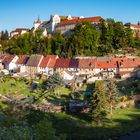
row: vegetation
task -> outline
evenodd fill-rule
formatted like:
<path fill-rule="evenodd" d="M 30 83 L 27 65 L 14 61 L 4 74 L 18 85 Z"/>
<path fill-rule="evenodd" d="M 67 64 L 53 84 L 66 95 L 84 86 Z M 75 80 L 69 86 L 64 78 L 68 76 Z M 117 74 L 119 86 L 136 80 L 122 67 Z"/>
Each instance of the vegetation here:
<path fill-rule="evenodd" d="M 10 102 L 5 99 L 0 99 L 0 135 L 0 139 L 4 139 L 9 140 L 10 138 L 15 139 L 21 139 L 50 140 L 48 139 L 65 140 L 76 139 L 83 140 L 87 139 L 92 140 L 97 139 L 95 140 L 114 138 L 121 135 L 140 127 L 140 109 L 131 107 L 120 109 L 115 108 L 116 102 L 116 98 L 118 94 L 118 90 L 116 90 L 118 87 L 119 91 L 122 83 L 117 87 L 114 81 L 98 81 L 90 85 L 90 87 L 85 85 L 82 89 L 79 90 L 79 94 L 80 94 L 87 89 L 92 87 L 93 93 L 87 101 L 90 101 L 91 105 L 92 105 L 91 112 L 83 112 L 75 114 L 68 112 L 52 113 L 39 110 L 38 105 L 43 103 L 41 99 L 40 102 L 31 102 L 32 105 L 36 106 L 36 108 L 32 108 L 29 104 L 29 99 L 28 98 L 32 96 L 37 97 L 40 95 L 45 94 L 40 98 L 47 100 L 52 100 L 57 101 L 66 105 L 70 99 L 72 89 L 63 87 L 64 84 L 62 79 L 58 75 L 54 75 L 48 79 L 42 82 L 37 90 L 35 91 L 30 88 L 32 84 L 31 84 L 30 80 L 13 78 L 6 77 L 1 79 L 0 89 L 1 95 L 14 100 L 10 101 Z M 124 102 L 127 100 L 123 96 L 119 98 Z M 59 88 L 59 94 L 54 94 Z M 48 96 L 44 96 L 47 92 Z M 18 101 L 20 101 L 20 107 L 18 103 Z M 52 85 L 55 90 L 52 90 Z M 112 113 L 110 111 L 112 106 Z"/>
<path fill-rule="evenodd" d="M 2 35 L 0 39 L 0 43 L 2 44 L 2 51 L 5 52 L 12 54 L 41 54 L 45 55 L 50 54 L 55 54 L 60 56 L 61 57 L 87 56 L 100 56 L 114 53 L 124 49 L 129 49 L 130 48 L 138 50 L 137 53 L 139 56 L 140 46 L 140 40 L 138 37 L 134 38 L 133 35 L 133 31 L 129 28 L 124 27 L 123 23 L 121 22 L 116 22 L 112 19 L 109 19 L 105 20 L 101 20 L 101 24 L 93 26 L 91 23 L 85 22 L 78 23 L 75 28 L 72 32 L 72 34 L 68 36 L 64 36 L 57 32 L 50 37 L 43 37 L 42 35 L 42 31 L 40 30 L 36 30 L 35 34 L 31 33 L 33 32 L 27 33 L 16 38 L 12 38 L 9 40 L 7 40 L 7 31 L 3 32 L 2 31 Z"/>

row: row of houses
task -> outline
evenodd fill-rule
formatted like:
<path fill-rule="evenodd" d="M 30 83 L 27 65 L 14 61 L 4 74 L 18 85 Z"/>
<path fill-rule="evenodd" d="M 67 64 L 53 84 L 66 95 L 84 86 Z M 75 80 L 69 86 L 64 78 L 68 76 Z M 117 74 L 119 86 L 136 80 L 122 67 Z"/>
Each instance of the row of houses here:
<path fill-rule="evenodd" d="M 120 76 L 121 78 L 125 78 L 131 76 L 135 71 L 139 70 L 140 64 L 140 59 L 139 57 L 135 58 L 130 58 L 124 57 L 120 58 L 106 57 L 82 57 L 70 59 L 68 58 L 60 58 L 56 55 L 46 55 L 48 56 L 39 55 L 35 54 L 30 56 L 26 55 L 18 55 L 20 56 L 15 55 L 5 54 L 1 54 L 0 57 L 0 70 L 6 69 L 7 70 L 11 72 L 14 72 L 22 74 L 22 73 L 26 73 L 30 75 L 41 74 L 45 74 L 49 76 L 53 74 L 55 72 L 59 73 L 65 80 L 71 80 L 76 76 L 82 76 L 90 81 L 112 78 L 116 76 Z"/>

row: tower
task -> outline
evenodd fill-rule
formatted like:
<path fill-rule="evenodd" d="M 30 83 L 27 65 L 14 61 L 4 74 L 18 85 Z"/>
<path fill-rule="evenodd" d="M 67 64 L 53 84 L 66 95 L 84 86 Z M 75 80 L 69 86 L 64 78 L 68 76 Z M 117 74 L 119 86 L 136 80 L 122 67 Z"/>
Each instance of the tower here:
<path fill-rule="evenodd" d="M 36 30 L 40 25 L 41 23 L 39 15 L 37 21 L 34 22 L 34 30 Z"/>

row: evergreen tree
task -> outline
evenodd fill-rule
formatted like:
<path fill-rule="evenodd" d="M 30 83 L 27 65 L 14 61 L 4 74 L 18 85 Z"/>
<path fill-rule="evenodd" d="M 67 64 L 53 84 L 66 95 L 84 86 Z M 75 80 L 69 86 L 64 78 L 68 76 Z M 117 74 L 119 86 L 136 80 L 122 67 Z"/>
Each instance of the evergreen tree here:
<path fill-rule="evenodd" d="M 106 116 L 108 112 L 108 103 L 107 90 L 105 85 L 103 81 L 96 81 L 95 84 L 95 90 L 93 94 L 93 99 L 92 101 L 93 105 L 92 114 L 92 118 L 100 124 L 102 121 Z"/>

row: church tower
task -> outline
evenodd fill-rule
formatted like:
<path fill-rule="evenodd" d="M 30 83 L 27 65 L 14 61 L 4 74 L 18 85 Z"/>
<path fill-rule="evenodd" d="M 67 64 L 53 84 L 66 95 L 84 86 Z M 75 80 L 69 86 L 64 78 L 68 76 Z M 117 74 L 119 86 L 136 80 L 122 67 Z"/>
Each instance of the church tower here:
<path fill-rule="evenodd" d="M 36 30 L 40 25 L 41 23 L 39 15 L 37 21 L 34 22 L 34 30 Z"/>

